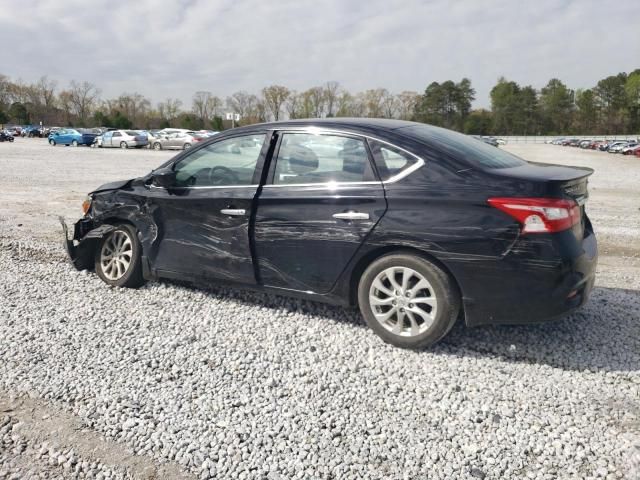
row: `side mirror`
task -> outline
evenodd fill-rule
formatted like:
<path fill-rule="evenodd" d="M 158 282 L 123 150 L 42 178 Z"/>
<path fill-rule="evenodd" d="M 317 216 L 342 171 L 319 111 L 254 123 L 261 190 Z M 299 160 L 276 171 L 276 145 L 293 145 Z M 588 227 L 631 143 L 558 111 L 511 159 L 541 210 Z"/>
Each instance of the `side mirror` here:
<path fill-rule="evenodd" d="M 164 168 L 153 172 L 152 175 L 152 185 L 163 188 L 169 188 L 174 186 L 176 181 L 176 172 L 169 168 Z"/>

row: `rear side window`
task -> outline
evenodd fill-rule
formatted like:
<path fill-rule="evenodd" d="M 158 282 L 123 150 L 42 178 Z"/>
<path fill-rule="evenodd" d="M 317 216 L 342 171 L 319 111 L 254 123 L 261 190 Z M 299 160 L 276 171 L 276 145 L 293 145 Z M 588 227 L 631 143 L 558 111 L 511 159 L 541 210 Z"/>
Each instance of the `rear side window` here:
<path fill-rule="evenodd" d="M 417 125 L 398 129 L 398 132 L 416 140 L 429 142 L 436 148 L 457 159 L 462 160 L 471 165 L 486 169 L 506 168 L 519 166 L 527 164 L 526 161 L 497 147 L 487 144 L 481 140 L 442 128 L 425 125 Z"/>
<path fill-rule="evenodd" d="M 341 182 L 358 182 L 375 180 L 364 140 L 355 138 L 335 135 L 296 133 L 283 133 L 276 161 L 273 180 L 273 184 L 297 184 Z"/>
<path fill-rule="evenodd" d="M 382 181 L 386 181 L 392 178 L 411 167 L 413 165 L 418 162 L 417 158 L 401 150 L 386 144 L 374 140 L 370 140 L 370 146 L 373 153 L 379 175 Z"/>

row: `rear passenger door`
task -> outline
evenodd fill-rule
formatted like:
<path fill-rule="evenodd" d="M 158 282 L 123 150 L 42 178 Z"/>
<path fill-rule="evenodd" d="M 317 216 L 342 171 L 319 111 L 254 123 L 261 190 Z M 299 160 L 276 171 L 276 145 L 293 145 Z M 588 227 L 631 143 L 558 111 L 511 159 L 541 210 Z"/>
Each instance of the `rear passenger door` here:
<path fill-rule="evenodd" d="M 254 232 L 255 250 L 261 283 L 269 287 L 326 293 L 330 291 L 349 261 L 387 209 L 382 183 L 377 179 L 365 139 L 354 135 L 300 131 L 278 132 L 278 143 L 270 165 L 270 171 L 258 199 Z"/>

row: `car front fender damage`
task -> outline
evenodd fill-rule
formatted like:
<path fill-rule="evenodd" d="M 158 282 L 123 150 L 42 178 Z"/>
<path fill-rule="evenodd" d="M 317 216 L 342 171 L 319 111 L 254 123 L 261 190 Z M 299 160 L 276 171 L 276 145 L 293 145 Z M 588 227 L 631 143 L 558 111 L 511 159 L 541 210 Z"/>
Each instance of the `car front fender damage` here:
<path fill-rule="evenodd" d="M 146 273 L 145 277 L 152 277 L 149 263 L 155 256 L 160 233 L 157 218 L 158 213 L 156 207 L 149 204 L 148 199 L 118 190 L 100 192 L 94 196 L 90 213 L 75 223 L 73 227 L 73 233 L 70 238 L 69 228 L 62 217 L 59 217 L 64 231 L 64 246 L 72 263 L 78 270 L 93 269 L 96 248 L 103 237 L 115 229 L 118 223 L 125 222 L 133 225 L 137 232 L 143 253 L 143 269 Z"/>
<path fill-rule="evenodd" d="M 95 249 L 99 240 L 107 234 L 115 229 L 114 225 L 104 224 L 90 230 L 79 238 L 80 222 L 76 223 L 74 227 L 74 238 L 69 239 L 68 228 L 63 217 L 59 217 L 64 233 L 64 246 L 69 258 L 76 269 L 81 270 L 93 268 L 94 264 Z"/>

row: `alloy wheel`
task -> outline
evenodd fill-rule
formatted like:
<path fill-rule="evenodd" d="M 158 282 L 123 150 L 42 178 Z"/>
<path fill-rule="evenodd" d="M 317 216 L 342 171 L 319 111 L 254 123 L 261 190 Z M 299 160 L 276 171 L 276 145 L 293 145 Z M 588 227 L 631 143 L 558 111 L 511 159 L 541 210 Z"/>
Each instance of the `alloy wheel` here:
<path fill-rule="evenodd" d="M 133 256 L 133 245 L 132 240 L 128 233 L 122 230 L 116 230 L 110 235 L 104 243 L 101 250 L 100 263 L 105 277 L 112 281 L 118 280 L 126 274 L 130 267 Z"/>
<path fill-rule="evenodd" d="M 376 320 L 387 330 L 395 335 L 407 337 L 412 337 L 422 334 L 432 326 L 436 318 L 438 302 L 431 284 L 425 277 L 415 270 L 407 267 L 390 267 L 380 272 L 373 281 L 369 292 L 369 303 Z"/>

